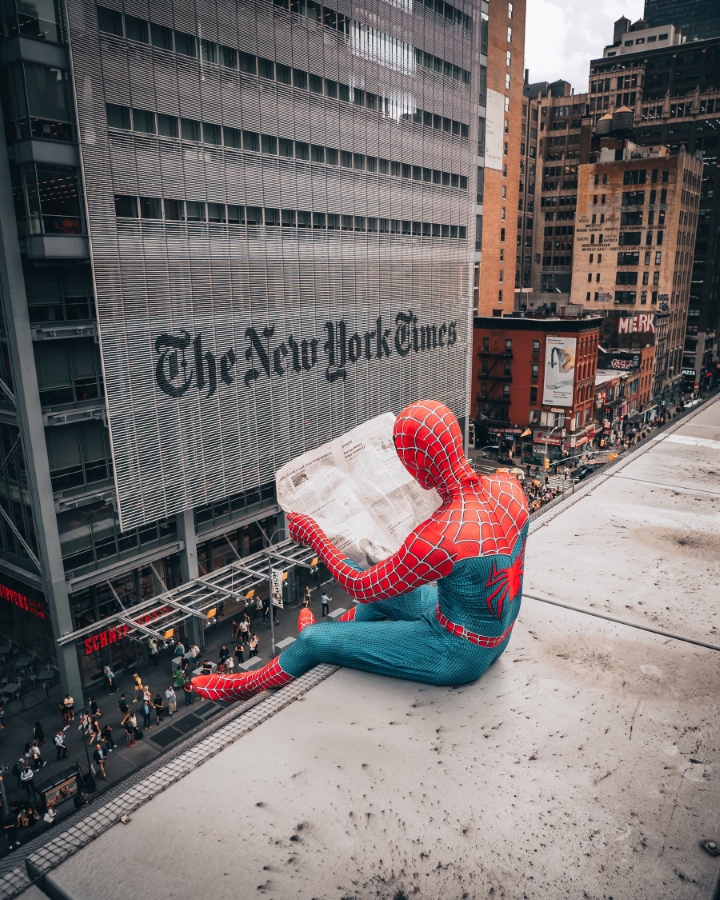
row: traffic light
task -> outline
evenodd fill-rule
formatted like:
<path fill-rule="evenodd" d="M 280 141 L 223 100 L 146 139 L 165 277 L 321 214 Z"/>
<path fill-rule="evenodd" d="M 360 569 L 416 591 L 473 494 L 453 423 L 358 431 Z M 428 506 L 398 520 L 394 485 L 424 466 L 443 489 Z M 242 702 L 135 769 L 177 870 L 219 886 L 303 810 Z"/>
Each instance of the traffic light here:
<path fill-rule="evenodd" d="M 548 457 L 545 457 L 544 462 L 544 469 L 547 470 L 550 468 L 550 462 Z"/>

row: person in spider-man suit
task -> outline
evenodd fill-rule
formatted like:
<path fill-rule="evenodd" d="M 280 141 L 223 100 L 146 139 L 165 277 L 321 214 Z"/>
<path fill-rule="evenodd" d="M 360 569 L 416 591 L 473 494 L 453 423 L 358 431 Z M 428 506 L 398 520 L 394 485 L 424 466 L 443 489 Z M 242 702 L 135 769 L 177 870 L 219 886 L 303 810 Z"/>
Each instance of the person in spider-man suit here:
<path fill-rule="evenodd" d="M 287 516 L 290 534 L 296 541 L 313 548 L 342 587 L 360 603 L 336 622 L 316 624 L 309 609 L 301 611 L 299 639 L 259 671 L 229 676 L 206 676 L 192 679 L 197 692 L 216 701 L 247 698 L 267 688 L 284 685 L 319 663 L 337 664 L 370 672 L 436 685 L 455 685 L 475 681 L 507 647 L 520 606 L 529 515 L 525 495 L 518 481 L 512 475 L 479 476 L 463 456 L 461 431 L 453 412 L 436 401 L 419 401 L 406 408 L 396 419 L 393 433 L 396 450 L 403 465 L 425 489 L 435 488 L 443 499 L 440 508 L 409 535 L 397 552 L 363 572 L 342 555 L 311 517 L 292 513 Z"/>

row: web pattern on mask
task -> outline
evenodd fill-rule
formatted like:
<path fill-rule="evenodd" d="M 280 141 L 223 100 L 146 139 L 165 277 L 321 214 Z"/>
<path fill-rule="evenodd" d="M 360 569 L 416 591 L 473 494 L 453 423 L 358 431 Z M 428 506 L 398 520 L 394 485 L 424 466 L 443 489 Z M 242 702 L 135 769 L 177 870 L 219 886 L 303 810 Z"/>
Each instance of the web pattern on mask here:
<path fill-rule="evenodd" d="M 408 471 L 426 488 L 435 487 L 444 501 L 438 510 L 407 537 L 398 551 L 364 572 L 359 572 L 345 562 L 345 557 L 332 543 L 311 517 L 292 513 L 287 516 L 290 534 L 297 542 L 311 547 L 319 554 L 334 577 L 348 593 L 360 602 L 371 602 L 398 596 L 422 585 L 449 575 L 458 560 L 511 552 L 528 519 L 527 505 L 520 485 L 512 475 L 502 475 L 480 478 L 468 465 L 462 450 L 462 438 L 455 415 L 445 405 L 432 401 L 421 401 L 408 407 L 395 421 L 394 438 L 399 458 Z"/>

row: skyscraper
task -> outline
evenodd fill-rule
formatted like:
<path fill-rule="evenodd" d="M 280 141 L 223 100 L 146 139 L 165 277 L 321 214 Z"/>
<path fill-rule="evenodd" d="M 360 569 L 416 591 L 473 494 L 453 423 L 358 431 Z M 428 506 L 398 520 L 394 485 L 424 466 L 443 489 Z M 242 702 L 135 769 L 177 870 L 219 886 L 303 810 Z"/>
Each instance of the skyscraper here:
<path fill-rule="evenodd" d="M 683 37 L 688 41 L 699 40 L 720 36 L 720 5 L 714 0 L 645 0 L 645 7 L 644 18 L 652 28 L 671 24 L 682 30 Z"/>
<path fill-rule="evenodd" d="M 132 635 L 56 650 L 55 638 L 97 623 L 111 613 L 258 548 L 278 527 L 273 474 L 280 464 L 379 413 L 426 395 L 444 400 L 463 421 L 467 413 L 476 198 L 479 99 L 487 79 L 488 6 L 484 0 L 398 0 L 338 8 L 309 0 L 147 4 L 131 0 L 79 1 L 37 7 L 9 0 L 2 23 L 2 103 L 7 145 L 0 149 L 0 280 L 3 308 L 2 400 L 0 631 L 26 648 L 58 662 L 65 686 L 78 696 L 107 663 L 126 668 L 144 651 Z M 524 29 L 524 2 L 499 10 L 505 43 Z"/>

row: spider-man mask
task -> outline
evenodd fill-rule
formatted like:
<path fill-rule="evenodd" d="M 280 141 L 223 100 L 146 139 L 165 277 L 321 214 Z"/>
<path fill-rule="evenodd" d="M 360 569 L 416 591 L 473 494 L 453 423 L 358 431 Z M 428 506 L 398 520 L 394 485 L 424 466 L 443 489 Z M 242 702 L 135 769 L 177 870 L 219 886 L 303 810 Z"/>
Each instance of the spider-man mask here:
<path fill-rule="evenodd" d="M 452 484 L 457 484 L 468 469 L 462 446 L 462 436 L 457 419 L 448 407 L 436 401 L 424 400 L 412 404 L 400 413 L 394 424 L 393 437 L 397 453 L 403 465 L 425 489 L 435 488 L 444 498 L 448 495 Z"/>

